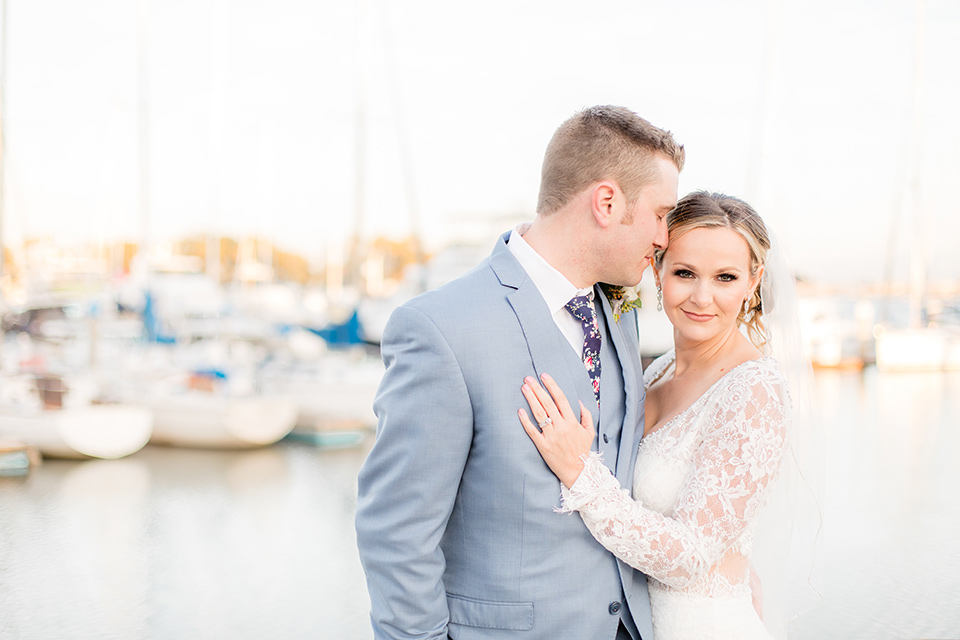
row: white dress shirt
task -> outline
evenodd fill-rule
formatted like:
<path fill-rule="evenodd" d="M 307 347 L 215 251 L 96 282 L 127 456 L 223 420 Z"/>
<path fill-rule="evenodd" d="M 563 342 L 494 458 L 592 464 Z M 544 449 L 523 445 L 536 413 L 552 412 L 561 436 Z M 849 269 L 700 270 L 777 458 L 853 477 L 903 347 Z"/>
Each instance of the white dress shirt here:
<path fill-rule="evenodd" d="M 521 228 L 527 225 L 520 225 L 511 232 L 508 241 L 508 248 L 531 279 L 545 301 L 557 326 L 575 351 L 578 357 L 582 357 L 584 334 L 581 323 L 565 309 L 565 305 L 576 295 L 586 295 L 593 299 L 593 288 L 578 289 L 566 277 L 553 267 L 524 240 L 521 234 Z"/>

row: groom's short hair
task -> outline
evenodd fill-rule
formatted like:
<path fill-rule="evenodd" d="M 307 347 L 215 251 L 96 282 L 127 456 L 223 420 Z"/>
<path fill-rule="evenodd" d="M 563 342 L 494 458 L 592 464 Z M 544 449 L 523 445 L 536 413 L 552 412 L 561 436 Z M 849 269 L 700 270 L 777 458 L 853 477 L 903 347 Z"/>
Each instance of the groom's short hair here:
<path fill-rule="evenodd" d="M 579 112 L 567 120 L 558 128 L 547 147 L 543 163 L 537 214 L 550 214 L 567 204 L 571 198 L 595 182 L 608 179 L 616 181 L 630 204 L 636 200 L 642 188 L 656 177 L 655 156 L 660 154 L 670 159 L 681 171 L 684 163 L 684 149 L 673 138 L 670 132 L 656 127 L 627 108 L 616 106 L 594 106 Z"/>

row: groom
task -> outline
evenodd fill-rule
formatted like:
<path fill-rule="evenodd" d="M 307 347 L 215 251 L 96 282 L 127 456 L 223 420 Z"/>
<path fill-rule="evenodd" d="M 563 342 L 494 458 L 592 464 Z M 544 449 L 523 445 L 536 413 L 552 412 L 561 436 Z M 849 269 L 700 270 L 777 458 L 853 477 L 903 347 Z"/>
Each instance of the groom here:
<path fill-rule="evenodd" d="M 360 472 L 356 523 L 359 549 L 369 588 L 375 638 L 531 638 L 557 640 L 653 638 L 645 577 L 622 563 L 595 541 L 579 518 L 557 514 L 560 486 L 521 427 L 516 411 L 526 404 L 520 389 L 524 377 L 550 373 L 576 408 L 578 399 L 592 412 L 599 434 L 595 445 L 624 487 L 630 488 L 638 441 L 643 429 L 643 393 L 636 320 L 632 313 L 616 316 L 596 282 L 636 286 L 656 247 L 667 245 L 665 215 L 676 204 L 678 175 L 684 161 L 683 149 L 672 137 L 623 107 L 601 106 L 581 111 L 559 126 L 546 151 L 535 222 L 502 235 L 489 258 L 466 275 L 395 310 L 381 340 L 386 371 L 373 406 L 379 420 L 376 441 Z"/>

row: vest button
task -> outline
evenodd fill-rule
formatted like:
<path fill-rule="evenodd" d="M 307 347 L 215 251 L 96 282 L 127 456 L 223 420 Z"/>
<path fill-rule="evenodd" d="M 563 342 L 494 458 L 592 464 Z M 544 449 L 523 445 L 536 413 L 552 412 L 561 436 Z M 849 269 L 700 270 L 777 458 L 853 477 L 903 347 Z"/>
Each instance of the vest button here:
<path fill-rule="evenodd" d="M 614 601 L 609 605 L 608 610 L 611 615 L 615 615 L 619 613 L 622 607 L 621 603 L 618 601 Z"/>
<path fill-rule="evenodd" d="M 608 443 L 609 441 L 608 435 L 607 434 L 603 434 L 603 439 L 604 443 Z"/>

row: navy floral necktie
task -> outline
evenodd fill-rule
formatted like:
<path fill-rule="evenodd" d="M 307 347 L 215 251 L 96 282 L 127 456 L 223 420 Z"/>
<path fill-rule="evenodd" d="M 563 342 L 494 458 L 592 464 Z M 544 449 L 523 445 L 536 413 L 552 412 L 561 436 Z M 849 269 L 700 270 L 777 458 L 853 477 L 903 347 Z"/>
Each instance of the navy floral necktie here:
<path fill-rule="evenodd" d="M 574 297 L 565 305 L 565 309 L 580 321 L 584 334 L 584 339 L 582 351 L 582 359 L 591 380 L 598 407 L 600 402 L 600 382 L 601 366 L 600 359 L 601 337 L 600 330 L 592 296 L 583 295 Z"/>

